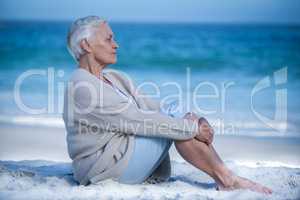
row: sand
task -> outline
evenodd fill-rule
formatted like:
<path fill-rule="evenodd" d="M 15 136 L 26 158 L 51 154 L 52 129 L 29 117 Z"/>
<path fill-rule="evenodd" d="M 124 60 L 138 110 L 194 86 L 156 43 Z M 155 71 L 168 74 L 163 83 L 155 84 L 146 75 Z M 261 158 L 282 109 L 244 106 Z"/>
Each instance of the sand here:
<path fill-rule="evenodd" d="M 213 143 L 228 167 L 239 175 L 261 183 L 273 189 L 273 195 L 264 195 L 245 190 L 239 190 L 228 192 L 215 190 L 216 185 L 211 178 L 183 160 L 172 145 L 170 150 L 172 163 L 172 176 L 168 182 L 155 185 L 127 185 L 108 180 L 92 186 L 78 186 L 72 177 L 70 160 L 66 151 L 65 134 L 64 128 L 52 128 L 41 126 L 21 126 L 1 124 L 0 140 L 0 199 L 124 199 L 300 199 L 300 159 L 299 154 L 300 146 L 299 138 L 255 137 L 217 135 Z"/>

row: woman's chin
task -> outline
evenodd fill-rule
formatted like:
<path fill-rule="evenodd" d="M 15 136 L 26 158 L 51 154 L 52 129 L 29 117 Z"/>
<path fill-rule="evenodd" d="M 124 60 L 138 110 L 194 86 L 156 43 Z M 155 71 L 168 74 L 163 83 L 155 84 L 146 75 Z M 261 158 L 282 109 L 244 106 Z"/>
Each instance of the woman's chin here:
<path fill-rule="evenodd" d="M 110 60 L 104 63 L 107 65 L 111 65 L 116 63 L 118 61 L 116 60 Z"/>
<path fill-rule="evenodd" d="M 117 61 L 116 57 L 115 59 L 112 59 L 111 64 L 115 64 Z"/>

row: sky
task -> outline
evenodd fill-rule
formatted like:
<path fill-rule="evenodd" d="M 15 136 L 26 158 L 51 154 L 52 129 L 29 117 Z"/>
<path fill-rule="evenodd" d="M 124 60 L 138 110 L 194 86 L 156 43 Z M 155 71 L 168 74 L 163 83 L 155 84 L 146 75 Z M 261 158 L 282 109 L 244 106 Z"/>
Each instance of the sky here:
<path fill-rule="evenodd" d="M 111 21 L 146 21 L 155 22 L 159 21 L 172 22 L 227 22 L 234 23 L 247 22 L 276 23 L 295 23 L 300 24 L 300 0 L 206 0 L 125 0 L 47 0 L 0 0 L 0 20 L 70 20 L 89 15 L 97 15 Z"/>

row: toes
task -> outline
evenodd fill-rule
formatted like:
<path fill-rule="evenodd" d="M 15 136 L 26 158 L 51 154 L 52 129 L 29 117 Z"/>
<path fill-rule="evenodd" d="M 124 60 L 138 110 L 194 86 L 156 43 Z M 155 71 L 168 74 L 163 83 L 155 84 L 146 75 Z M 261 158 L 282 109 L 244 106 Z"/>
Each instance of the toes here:
<path fill-rule="evenodd" d="M 256 187 L 252 189 L 254 189 L 254 191 L 255 191 L 266 194 L 272 194 L 272 190 L 266 187 L 259 184 L 256 184 Z"/>
<path fill-rule="evenodd" d="M 266 187 L 264 187 L 264 192 L 268 194 L 272 194 L 272 190 Z"/>

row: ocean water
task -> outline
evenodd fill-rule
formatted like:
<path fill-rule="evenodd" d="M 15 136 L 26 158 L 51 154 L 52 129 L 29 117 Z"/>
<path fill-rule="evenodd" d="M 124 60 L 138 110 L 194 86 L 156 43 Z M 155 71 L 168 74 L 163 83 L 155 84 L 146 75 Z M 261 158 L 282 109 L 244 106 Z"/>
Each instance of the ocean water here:
<path fill-rule="evenodd" d="M 193 111 L 206 118 L 215 126 L 217 134 L 231 134 L 258 136 L 300 137 L 299 93 L 300 85 L 300 26 L 240 24 L 184 24 L 132 23 L 110 23 L 119 46 L 118 53 L 118 62 L 108 68 L 120 70 L 129 75 L 137 85 L 144 83 L 143 90 L 147 93 L 152 94 L 154 98 L 164 101 L 171 112 L 178 116 L 188 111 Z M 62 88 L 77 65 L 69 54 L 66 47 L 66 35 L 71 22 L 28 21 L 26 22 L 0 21 L 0 123 L 36 125 L 47 126 L 63 126 L 61 118 L 63 95 Z M 37 113 L 29 113 L 24 111 L 24 107 L 34 109 Z M 196 93 L 198 97 L 194 99 Z"/>

